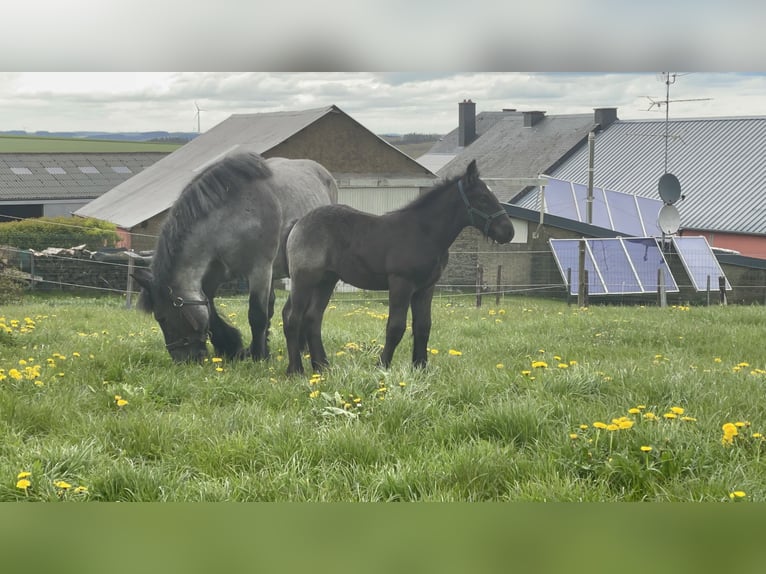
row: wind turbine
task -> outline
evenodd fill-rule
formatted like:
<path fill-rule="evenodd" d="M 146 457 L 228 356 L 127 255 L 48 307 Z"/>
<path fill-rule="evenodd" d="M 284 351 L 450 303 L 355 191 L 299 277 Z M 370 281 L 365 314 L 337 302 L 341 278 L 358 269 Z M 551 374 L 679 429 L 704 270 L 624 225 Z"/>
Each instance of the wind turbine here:
<path fill-rule="evenodd" d="M 197 134 L 201 133 L 200 112 L 202 111 L 206 111 L 206 110 L 199 107 L 196 101 L 195 100 L 194 105 L 196 110 L 195 117 L 195 118 L 197 122 Z"/>

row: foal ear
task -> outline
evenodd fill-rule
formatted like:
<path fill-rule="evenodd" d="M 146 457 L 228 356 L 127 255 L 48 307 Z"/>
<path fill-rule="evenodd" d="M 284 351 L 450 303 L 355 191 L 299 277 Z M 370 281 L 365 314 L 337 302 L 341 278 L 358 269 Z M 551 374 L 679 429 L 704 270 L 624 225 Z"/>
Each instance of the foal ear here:
<path fill-rule="evenodd" d="M 470 180 L 473 179 L 478 178 L 479 175 L 478 170 L 476 163 L 476 159 L 473 159 L 469 164 L 466 171 L 466 178 Z"/>

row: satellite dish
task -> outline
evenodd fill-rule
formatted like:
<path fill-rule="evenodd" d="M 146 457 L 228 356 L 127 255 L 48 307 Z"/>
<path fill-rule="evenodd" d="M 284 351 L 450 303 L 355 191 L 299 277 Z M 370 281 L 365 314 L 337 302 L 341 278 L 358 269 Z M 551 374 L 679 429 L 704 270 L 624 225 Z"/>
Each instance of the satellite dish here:
<path fill-rule="evenodd" d="M 658 219 L 658 225 L 662 232 L 669 235 L 677 232 L 680 225 L 680 216 L 678 210 L 674 205 L 663 205 L 659 212 Z"/>
<path fill-rule="evenodd" d="M 670 173 L 665 173 L 660 178 L 658 184 L 659 195 L 666 204 L 671 205 L 679 199 L 681 195 L 681 190 L 680 183 L 676 176 Z"/>

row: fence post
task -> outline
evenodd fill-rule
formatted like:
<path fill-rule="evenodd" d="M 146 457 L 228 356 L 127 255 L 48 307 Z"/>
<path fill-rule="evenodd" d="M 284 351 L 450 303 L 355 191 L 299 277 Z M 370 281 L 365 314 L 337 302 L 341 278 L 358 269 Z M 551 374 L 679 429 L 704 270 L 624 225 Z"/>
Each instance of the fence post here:
<path fill-rule="evenodd" d="M 582 307 L 588 308 L 589 304 L 589 276 L 588 278 L 589 273 L 587 269 L 584 269 L 583 272 L 582 295 Z"/>
<path fill-rule="evenodd" d="M 128 257 L 127 278 L 126 308 L 130 309 L 132 306 L 133 276 L 132 276 L 134 269 L 134 264 L 133 251 L 129 250 L 127 253 Z"/>
<path fill-rule="evenodd" d="M 667 307 L 667 298 L 666 291 L 665 278 L 664 273 L 662 268 L 658 268 L 657 278 L 658 298 L 658 303 L 661 308 Z"/>
<path fill-rule="evenodd" d="M 711 290 L 711 279 L 710 275 L 707 275 L 706 280 L 706 290 L 707 306 L 710 306 Z"/>
<path fill-rule="evenodd" d="M 31 290 L 34 290 L 36 285 L 35 276 L 35 258 L 34 251 L 30 249 L 29 251 L 30 259 L 30 274 L 31 278 L 30 285 Z"/>
<path fill-rule="evenodd" d="M 720 305 L 727 305 L 726 292 L 726 280 L 724 276 L 719 276 Z"/>
<path fill-rule="evenodd" d="M 483 265 L 477 265 L 476 288 L 476 306 L 477 308 L 481 307 L 482 290 L 483 282 Z"/>
<path fill-rule="evenodd" d="M 572 270 L 569 266 L 566 273 L 566 287 L 565 285 L 566 293 L 566 297 L 567 305 L 570 306 L 571 304 L 571 290 Z"/>
<path fill-rule="evenodd" d="M 496 306 L 499 306 L 501 297 L 502 265 L 498 265 L 497 269 L 496 286 L 496 301 L 495 299 Z"/>

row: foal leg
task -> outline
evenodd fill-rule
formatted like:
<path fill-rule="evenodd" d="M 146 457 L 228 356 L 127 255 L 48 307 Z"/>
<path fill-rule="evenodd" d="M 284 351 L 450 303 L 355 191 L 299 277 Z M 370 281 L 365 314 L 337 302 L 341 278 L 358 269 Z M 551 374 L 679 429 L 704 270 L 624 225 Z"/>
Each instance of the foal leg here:
<path fill-rule="evenodd" d="M 413 351 L 412 358 L 413 366 L 419 368 L 425 367 L 427 363 L 427 345 L 430 334 L 431 326 L 431 310 L 434 287 L 432 286 L 413 294 L 411 303 L 412 315 L 413 341 Z"/>
<path fill-rule="evenodd" d="M 292 277 L 290 294 L 283 310 L 283 328 L 286 341 L 288 360 L 287 375 L 304 373 L 302 361 L 302 346 L 305 339 L 305 329 L 303 325 L 304 317 L 311 301 L 311 289 L 300 286 Z"/>
<path fill-rule="evenodd" d="M 321 333 L 321 329 L 324 313 L 337 282 L 337 278 L 322 281 L 314 289 L 309 306 L 304 317 L 303 333 L 308 343 L 312 367 L 314 371 L 318 372 L 330 365 L 322 342 Z"/>
<path fill-rule="evenodd" d="M 402 338 L 406 329 L 406 323 L 408 310 L 413 291 L 409 283 L 399 280 L 389 280 L 389 315 L 386 330 L 386 339 L 383 351 L 380 356 L 380 363 L 382 367 L 387 368 L 390 366 L 395 350 Z"/>

